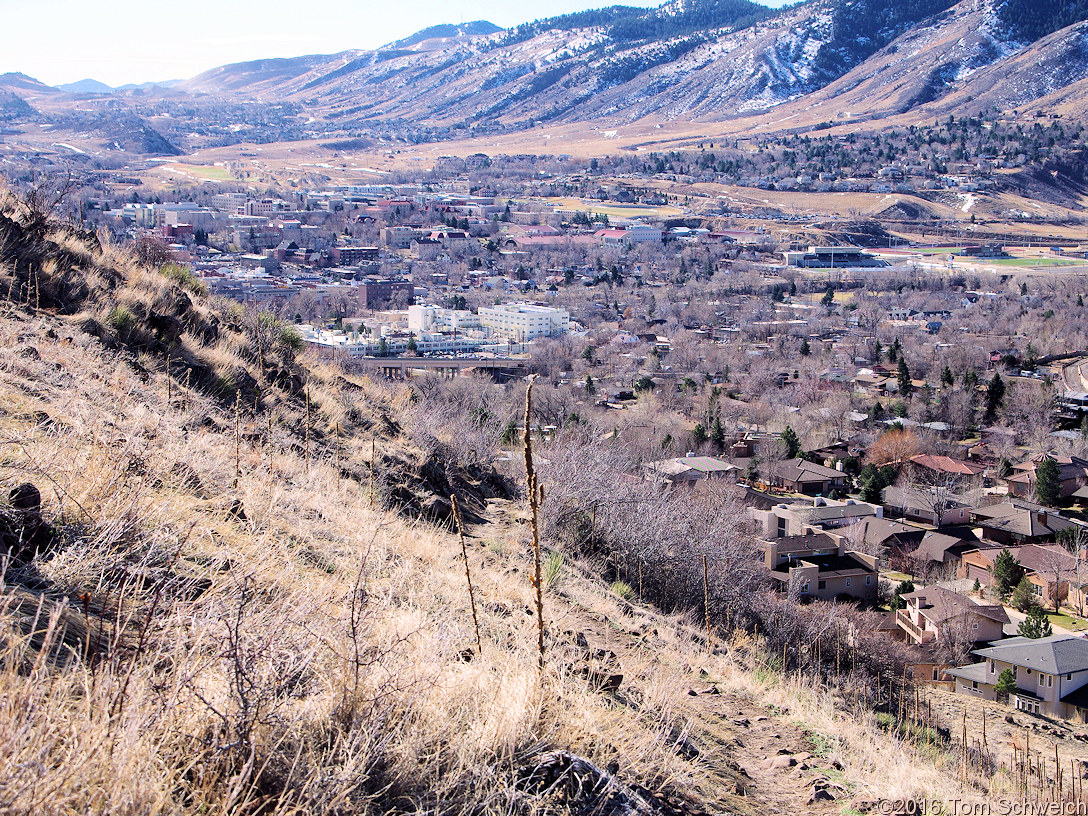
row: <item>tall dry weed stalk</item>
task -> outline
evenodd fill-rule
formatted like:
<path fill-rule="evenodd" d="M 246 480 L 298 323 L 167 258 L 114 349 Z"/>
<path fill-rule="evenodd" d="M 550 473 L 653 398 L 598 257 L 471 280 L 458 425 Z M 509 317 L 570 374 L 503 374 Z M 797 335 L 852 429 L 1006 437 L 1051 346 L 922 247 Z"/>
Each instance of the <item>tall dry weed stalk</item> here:
<path fill-rule="evenodd" d="M 530 429 L 533 386 L 537 375 L 533 374 L 529 377 L 526 395 L 524 422 L 524 451 L 527 491 L 531 514 L 532 541 L 534 562 L 533 585 L 535 590 L 538 636 L 538 660 L 540 670 L 544 668 L 545 649 L 542 588 L 542 569 L 540 523 L 540 509 L 543 502 L 543 488 L 538 482 L 533 460 L 531 434 Z"/>
<path fill-rule="evenodd" d="M 234 409 L 234 414 L 235 426 L 234 431 L 235 453 L 234 461 L 235 469 L 235 476 L 234 487 L 237 488 L 241 478 L 241 444 L 240 421 L 240 404 L 241 394 L 240 389 L 236 391 L 236 397 Z"/>
<path fill-rule="evenodd" d="M 451 494 L 451 504 L 460 542 L 464 564 L 469 597 L 475 633 L 478 654 L 482 657 L 482 645 L 477 612 L 467 548 L 465 540 L 462 516 L 456 496 Z"/>
<path fill-rule="evenodd" d="M 305 423 L 304 432 L 305 438 L 304 442 L 305 450 L 305 470 L 308 475 L 310 471 L 310 436 L 311 414 L 311 404 L 309 390 L 308 388 L 304 390 L 305 402 Z"/>

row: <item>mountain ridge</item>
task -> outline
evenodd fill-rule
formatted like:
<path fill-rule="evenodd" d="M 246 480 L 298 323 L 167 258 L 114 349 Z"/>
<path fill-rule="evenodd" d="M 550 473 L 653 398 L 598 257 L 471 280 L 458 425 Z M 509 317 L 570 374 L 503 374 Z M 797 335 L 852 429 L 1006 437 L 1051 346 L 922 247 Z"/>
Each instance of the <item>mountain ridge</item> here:
<path fill-rule="evenodd" d="M 745 0 L 673 0 L 651 10 L 620 5 L 539 20 L 503 30 L 485 21 L 433 26 L 377 49 L 265 59 L 222 65 L 174 85 L 114 92 L 101 98 L 58 90 L 21 75 L 0 75 L 0 87 L 29 103 L 47 119 L 61 111 L 68 120 L 75 102 L 103 116 L 160 117 L 147 124 L 181 152 L 250 140 L 266 142 L 338 137 L 430 141 L 524 131 L 540 124 L 615 127 L 640 122 L 716 122 L 764 117 L 759 127 L 805 128 L 917 115 L 919 122 L 936 114 L 975 115 L 985 108 L 1013 110 L 1047 97 L 1071 115 L 1088 111 L 1074 89 L 1088 74 L 1083 19 L 1029 41 L 1017 39 L 1022 0 L 811 0 L 774 11 Z M 1037 30 L 1088 14 L 1076 3 L 1048 14 Z M 8 119 L 29 123 L 34 115 L 8 99 Z M 224 122 L 224 102 L 243 119 Z M 255 116 L 261 123 L 256 132 L 248 123 Z M 185 116 L 195 127 L 181 127 Z"/>

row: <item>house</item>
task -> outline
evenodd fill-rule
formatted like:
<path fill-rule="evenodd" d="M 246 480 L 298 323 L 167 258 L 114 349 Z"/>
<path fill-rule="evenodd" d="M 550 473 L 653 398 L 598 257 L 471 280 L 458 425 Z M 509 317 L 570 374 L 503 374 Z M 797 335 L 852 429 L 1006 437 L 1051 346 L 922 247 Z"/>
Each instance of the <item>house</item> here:
<path fill-rule="evenodd" d="M 984 605 L 965 595 L 936 586 L 932 586 L 901 596 L 907 605 L 896 612 L 896 624 L 905 634 L 907 641 L 915 645 L 939 644 L 956 641 L 978 644 L 999 640 L 1003 637 L 1003 627 L 1011 621 L 1001 604 Z"/>
<path fill-rule="evenodd" d="M 913 467 L 938 477 L 945 477 L 953 480 L 957 477 L 969 478 L 981 476 L 985 470 L 985 467 L 976 463 L 950 458 L 952 457 L 927 454 L 911 457 L 910 461 Z"/>
<path fill-rule="evenodd" d="M 688 455 L 687 456 L 651 462 L 644 465 L 647 477 L 665 480 L 672 486 L 684 486 L 691 487 L 701 480 L 726 478 L 735 481 L 741 471 L 735 466 L 716 457 Z"/>
<path fill-rule="evenodd" d="M 972 509 L 967 502 L 948 491 L 940 488 L 925 489 L 921 488 L 889 486 L 882 491 L 882 504 L 887 515 L 938 527 L 949 525 L 965 524 L 969 521 Z"/>
<path fill-rule="evenodd" d="M 1058 532 L 1076 526 L 1073 522 L 1050 510 L 1043 508 L 1023 507 L 1013 501 L 973 509 L 971 514 L 973 522 L 981 529 L 983 537 L 1000 544 L 1013 545 L 1031 543 L 1042 543 L 1053 539 Z"/>
<path fill-rule="evenodd" d="M 951 534 L 947 531 L 927 531 L 917 549 L 910 555 L 915 565 L 914 569 L 921 574 L 933 574 L 940 571 L 952 574 L 958 571 L 961 558 L 965 552 L 979 548 L 980 542 L 972 535 L 969 539 L 961 536 L 969 532 Z"/>
<path fill-rule="evenodd" d="M 1077 559 L 1061 546 L 1029 544 L 1024 546 L 1007 548 L 1025 571 L 1025 576 L 1032 585 L 1034 593 L 1040 603 L 1051 604 L 1069 599 L 1071 585 L 1076 588 L 1078 567 Z M 987 547 L 964 552 L 961 559 L 960 577 L 977 580 L 984 586 L 993 586 L 993 567 L 995 559 L 1004 548 Z M 1081 602 L 1080 589 L 1075 589 L 1073 602 Z M 1080 568 L 1082 572 L 1088 573 L 1086 566 L 1082 561 Z"/>
<path fill-rule="evenodd" d="M 1003 671 L 1010 670 L 1015 678 L 1015 690 L 1009 694 L 1009 703 L 1016 709 L 1030 713 L 1048 715 L 1088 722 L 1088 661 L 1088 641 L 1076 635 L 1055 635 L 1041 639 L 1011 638 L 974 652 L 983 662 L 948 670 L 956 682 L 956 693 L 988 700 L 997 700 L 995 687 Z"/>
<path fill-rule="evenodd" d="M 826 495 L 832 490 L 842 490 L 846 488 L 847 483 L 845 474 L 841 471 L 808 461 L 802 458 L 798 458 L 780 463 L 775 467 L 770 479 L 774 485 L 789 491 L 806 495 Z"/>
<path fill-rule="evenodd" d="M 914 550 L 920 543 L 926 532 L 924 528 L 901 523 L 884 518 L 870 516 L 859 520 L 845 530 L 845 535 L 852 541 L 859 544 L 864 544 L 867 551 L 874 552 L 878 547 L 891 548 L 903 552 Z"/>
<path fill-rule="evenodd" d="M 1061 497 L 1069 497 L 1079 489 L 1088 485 L 1088 461 L 1074 456 L 1050 456 L 1041 454 L 1013 466 L 1015 473 L 1006 479 L 1010 495 L 1027 498 L 1034 496 L 1037 466 L 1046 458 L 1051 458 L 1058 465 L 1060 486 L 1059 493 Z"/>
<path fill-rule="evenodd" d="M 837 541 L 830 535 L 820 533 L 775 539 L 766 543 L 764 553 L 765 565 L 780 592 L 795 592 L 803 599 L 833 600 L 847 598 L 873 603 L 877 597 L 878 571 L 876 557 L 846 550 L 845 538 Z"/>
<path fill-rule="evenodd" d="M 844 501 L 816 498 L 811 503 L 801 502 L 793 504 L 779 503 L 766 510 L 750 507 L 749 515 L 755 519 L 764 539 L 803 535 L 812 532 L 823 532 L 852 525 L 865 517 L 882 517 L 882 507 L 849 499 Z"/>

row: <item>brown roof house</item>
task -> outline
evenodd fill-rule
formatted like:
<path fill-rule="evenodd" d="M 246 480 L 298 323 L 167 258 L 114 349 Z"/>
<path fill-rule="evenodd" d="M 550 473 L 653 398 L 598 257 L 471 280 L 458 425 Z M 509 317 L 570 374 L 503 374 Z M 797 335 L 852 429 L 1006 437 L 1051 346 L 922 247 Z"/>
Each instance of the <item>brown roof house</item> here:
<path fill-rule="evenodd" d="M 825 495 L 834 490 L 844 490 L 848 484 L 845 474 L 841 471 L 808 461 L 802 458 L 780 462 L 773 470 L 770 481 L 776 486 L 794 492 L 806 495 Z"/>
<path fill-rule="evenodd" d="M 914 467 L 938 476 L 959 477 L 975 477 L 980 476 L 985 472 L 985 467 L 977 463 L 956 459 L 946 456 L 927 454 L 921 454 L 910 458 L 910 463 Z"/>
<path fill-rule="evenodd" d="M 1011 502 L 975 508 L 971 514 L 973 522 L 980 528 L 984 538 L 1000 544 L 1012 545 L 1053 541 L 1057 533 L 1077 525 L 1052 510 L 1023 507 Z"/>
<path fill-rule="evenodd" d="M 943 571 L 950 575 L 957 573 L 962 555 L 966 552 L 980 548 L 980 542 L 975 538 L 963 538 L 966 533 L 958 529 L 955 535 L 938 531 L 927 531 L 917 549 L 910 555 L 915 564 L 915 569 L 922 574 L 933 574 Z"/>
<path fill-rule="evenodd" d="M 1009 696 L 1009 704 L 1019 710 L 1088 722 L 1088 641 L 1076 635 L 1055 635 L 1047 638 L 1033 639 L 1020 637 L 1010 638 L 974 652 L 983 662 L 947 670 L 956 679 L 956 693 L 987 700 L 997 700 L 995 687 L 1003 671 L 1009 669 L 1014 675 L 1016 688 Z"/>
<path fill-rule="evenodd" d="M 1079 489 L 1088 485 L 1088 460 L 1073 456 L 1052 456 L 1040 454 L 1013 466 L 1014 474 L 1006 478 L 1009 492 L 1013 496 L 1030 498 L 1034 494 L 1037 466 L 1046 458 L 1051 458 L 1059 465 L 1060 497 L 1069 497 Z"/>
<path fill-rule="evenodd" d="M 765 564 L 779 591 L 793 593 L 802 599 L 816 599 L 831 600 L 847 598 L 873 603 L 877 596 L 878 572 L 876 557 L 846 550 L 846 540 L 819 533 L 775 539 L 764 544 Z"/>
<path fill-rule="evenodd" d="M 968 646 L 1002 639 L 1004 625 L 1009 623 L 1009 618 L 1001 604 L 983 605 L 968 596 L 933 585 L 902 596 L 907 607 L 896 611 L 896 625 L 905 632 L 907 641 L 915 645 L 938 644 L 953 648 L 960 644 Z"/>
<path fill-rule="evenodd" d="M 901 487 L 892 485 L 882 490 L 882 502 L 887 515 L 938 527 L 963 524 L 969 521 L 971 513 L 970 503 L 963 497 L 940 487 L 925 488 L 913 487 Z"/>
<path fill-rule="evenodd" d="M 1009 551 L 1025 571 L 1025 576 L 1032 585 L 1036 597 L 1041 604 L 1059 604 L 1068 600 L 1072 603 L 1083 603 L 1078 578 L 1078 560 L 1061 545 L 1047 545 L 1029 544 L 1019 547 L 1009 547 Z M 995 559 L 1004 548 L 988 547 L 965 552 L 961 559 L 960 576 L 969 579 L 976 579 L 984 586 L 993 586 L 992 572 Z M 1088 567 L 1081 562 L 1080 572 L 1088 578 Z M 1069 597 L 1073 588 L 1073 597 Z"/>

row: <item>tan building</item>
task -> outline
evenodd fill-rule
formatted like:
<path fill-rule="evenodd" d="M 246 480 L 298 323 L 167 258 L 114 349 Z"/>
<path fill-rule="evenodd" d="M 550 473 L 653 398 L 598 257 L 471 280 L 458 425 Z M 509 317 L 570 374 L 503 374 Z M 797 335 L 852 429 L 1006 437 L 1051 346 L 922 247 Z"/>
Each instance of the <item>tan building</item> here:
<path fill-rule="evenodd" d="M 1010 620 L 1001 604 L 986 605 L 980 604 L 970 597 L 936 586 L 932 586 L 902 596 L 907 607 L 896 611 L 896 624 L 905 634 L 907 641 L 915 645 L 940 644 L 952 640 L 969 643 L 987 643 L 1001 639 L 1004 634 L 1003 628 Z"/>
<path fill-rule="evenodd" d="M 766 566 L 779 591 L 795 593 L 803 599 L 835 600 L 846 597 L 871 603 L 877 598 L 878 570 L 876 557 L 846 550 L 846 541 L 823 533 L 774 539 L 766 543 L 764 553 Z"/>

